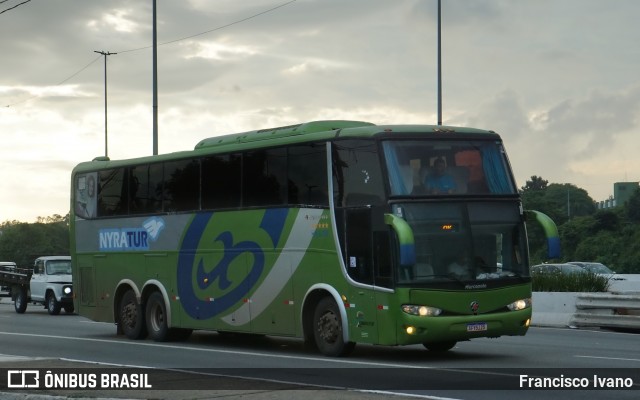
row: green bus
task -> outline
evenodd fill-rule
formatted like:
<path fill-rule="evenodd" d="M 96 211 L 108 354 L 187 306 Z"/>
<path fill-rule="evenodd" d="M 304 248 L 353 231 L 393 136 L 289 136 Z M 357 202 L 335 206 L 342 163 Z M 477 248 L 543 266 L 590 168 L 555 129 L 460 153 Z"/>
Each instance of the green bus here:
<path fill-rule="evenodd" d="M 186 340 L 194 329 L 298 337 L 328 356 L 346 356 L 358 342 L 381 345 L 422 344 L 431 351 L 447 351 L 458 342 L 483 337 L 526 334 L 531 318 L 531 285 L 524 211 L 501 139 L 495 132 L 468 128 L 422 125 L 378 125 L 356 121 L 319 121 L 203 139 L 190 151 L 115 161 L 102 157 L 77 165 L 72 172 L 70 233 L 76 312 L 94 321 L 115 322 L 118 332 L 131 339 Z M 551 250 L 557 243 L 557 234 L 543 214 L 535 214 L 537 220 L 545 221 Z"/>

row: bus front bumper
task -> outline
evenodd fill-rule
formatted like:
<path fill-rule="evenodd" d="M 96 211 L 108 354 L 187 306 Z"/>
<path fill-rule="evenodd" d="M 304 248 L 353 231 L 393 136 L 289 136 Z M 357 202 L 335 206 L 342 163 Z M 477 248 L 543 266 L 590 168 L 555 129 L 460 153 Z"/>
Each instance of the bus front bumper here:
<path fill-rule="evenodd" d="M 526 334 L 531 320 L 531 307 L 524 310 L 464 316 L 448 316 L 426 317 L 414 316 L 405 314 L 398 325 L 397 330 L 398 345 L 402 345 L 458 341 L 464 341 L 476 338 L 486 337 L 515 336 L 522 336 Z"/>

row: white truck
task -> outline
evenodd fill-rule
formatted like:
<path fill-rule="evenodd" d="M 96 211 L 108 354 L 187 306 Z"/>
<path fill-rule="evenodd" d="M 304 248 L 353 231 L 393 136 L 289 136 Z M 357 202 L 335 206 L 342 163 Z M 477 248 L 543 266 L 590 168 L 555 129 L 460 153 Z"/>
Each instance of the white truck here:
<path fill-rule="evenodd" d="M 44 305 L 50 315 L 58 315 L 63 308 L 66 313 L 74 313 L 71 267 L 71 258 L 67 256 L 46 256 L 35 259 L 33 269 L 25 269 L 17 268 L 13 271 L 0 271 L 0 285 L 9 287 L 11 297 L 14 302 L 15 312 L 20 313 L 25 313 L 28 303 Z"/>

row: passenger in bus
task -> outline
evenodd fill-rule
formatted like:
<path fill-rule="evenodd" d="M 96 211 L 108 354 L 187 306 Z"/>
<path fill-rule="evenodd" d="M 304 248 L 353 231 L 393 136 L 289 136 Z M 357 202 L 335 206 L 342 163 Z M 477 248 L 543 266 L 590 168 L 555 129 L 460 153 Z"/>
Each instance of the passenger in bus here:
<path fill-rule="evenodd" d="M 471 275 L 470 276 L 468 257 L 466 254 L 462 253 L 455 258 L 449 265 L 447 268 L 448 274 L 453 275 L 457 278 L 462 279 L 468 279 Z"/>
<path fill-rule="evenodd" d="M 434 271 L 432 265 L 428 263 L 419 262 L 415 264 L 415 277 L 418 279 L 432 278 L 434 275 Z"/>
<path fill-rule="evenodd" d="M 455 192 L 457 186 L 453 177 L 446 173 L 446 164 L 443 158 L 439 158 L 435 160 L 433 165 L 434 171 L 427 175 L 424 183 L 427 193 L 432 194 L 450 194 Z"/>

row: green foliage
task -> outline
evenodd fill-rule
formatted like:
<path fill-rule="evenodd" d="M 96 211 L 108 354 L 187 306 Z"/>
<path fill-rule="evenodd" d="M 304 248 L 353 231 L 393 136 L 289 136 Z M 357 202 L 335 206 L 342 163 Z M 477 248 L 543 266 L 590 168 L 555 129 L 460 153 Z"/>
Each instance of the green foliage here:
<path fill-rule="evenodd" d="M 522 188 L 521 192 L 524 208 L 531 210 L 535 210 L 543 212 L 555 221 L 557 225 L 562 225 L 571 218 L 593 214 L 596 210 L 595 204 L 593 199 L 589 197 L 586 191 L 571 184 L 557 184 L 553 183 L 541 189 L 527 189 L 528 185 Z"/>
<path fill-rule="evenodd" d="M 540 177 L 533 175 L 530 180 L 527 180 L 525 186 L 521 187 L 521 192 L 525 192 L 542 191 L 547 188 L 548 182 L 548 181 L 543 179 Z"/>
<path fill-rule="evenodd" d="M 532 180 L 527 183 L 521 190 L 524 209 L 541 211 L 551 217 L 557 224 L 560 235 L 562 257 L 557 262 L 576 261 L 584 261 L 601 262 L 618 273 L 636 274 L 640 272 L 640 189 L 636 190 L 628 202 L 621 206 L 604 210 L 597 210 L 593 201 L 584 190 L 570 184 L 548 184 L 542 177 L 532 176 Z M 546 257 L 546 241 L 543 231 L 534 222 L 527 224 L 531 262 L 532 265 L 548 261 Z"/>
<path fill-rule="evenodd" d="M 625 205 L 626 215 L 629 222 L 638 223 L 640 222 L 640 188 L 637 188 Z"/>
<path fill-rule="evenodd" d="M 532 276 L 532 290 L 535 292 L 606 292 L 609 286 L 609 282 L 608 278 L 594 274 L 588 273 L 564 274 L 548 274 L 534 273 Z"/>
<path fill-rule="evenodd" d="M 21 267 L 30 267 L 37 256 L 48 255 L 68 255 L 70 250 L 69 243 L 69 216 L 62 217 L 58 215 L 45 218 L 38 218 L 38 222 L 34 223 L 26 223 L 15 221 L 8 221 L 0 224 L 0 261 L 12 261 Z"/>

